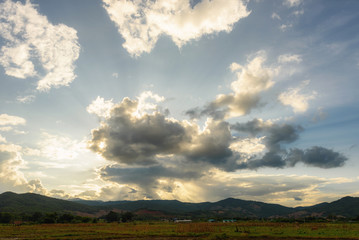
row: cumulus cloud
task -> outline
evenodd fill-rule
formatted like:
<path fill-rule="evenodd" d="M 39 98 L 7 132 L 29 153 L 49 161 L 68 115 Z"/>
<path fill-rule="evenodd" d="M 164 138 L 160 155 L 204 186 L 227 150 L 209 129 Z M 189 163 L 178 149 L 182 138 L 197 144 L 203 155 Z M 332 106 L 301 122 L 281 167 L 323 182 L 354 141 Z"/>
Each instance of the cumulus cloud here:
<path fill-rule="evenodd" d="M 292 107 L 294 112 L 306 112 L 309 106 L 308 101 L 314 99 L 316 95 L 316 94 L 315 90 L 308 94 L 304 94 L 300 93 L 309 83 L 309 81 L 303 81 L 301 85 L 296 88 L 290 88 L 285 92 L 281 93 L 278 98 L 281 102 L 283 105 L 287 105 Z"/>
<path fill-rule="evenodd" d="M 299 163 L 314 167 L 327 168 L 333 168 L 343 166 L 347 158 L 340 153 L 322 147 L 316 146 L 303 150 L 295 148 L 287 149 L 289 144 L 293 144 L 298 140 L 303 129 L 300 125 L 293 125 L 286 123 L 279 123 L 257 119 L 243 123 L 230 124 L 223 120 L 208 119 L 202 129 L 195 121 L 181 121 L 170 118 L 152 103 L 148 105 L 144 99 L 162 101 L 163 98 L 148 92 L 135 100 L 125 98 L 119 103 L 113 103 L 112 108 L 108 110 L 109 115 L 101 120 L 100 126 L 92 131 L 92 136 L 88 148 L 113 163 L 99 169 L 98 174 L 103 181 L 123 185 L 137 190 L 133 193 L 138 197 L 155 199 L 178 197 L 179 189 L 185 190 L 189 194 L 186 199 L 191 199 L 189 189 L 194 190 L 194 185 L 198 185 L 211 171 L 220 171 L 228 173 L 244 169 L 254 170 L 261 168 L 282 168 L 293 167 Z M 290 199 L 302 196 L 293 194 Z M 131 198 L 132 194 L 126 193 L 127 197 Z M 143 108 L 147 111 L 138 111 Z M 140 107 L 140 101 L 144 101 Z"/>
<path fill-rule="evenodd" d="M 312 166 L 322 168 L 334 168 L 343 166 L 348 159 L 342 154 L 326 148 L 318 146 L 314 146 L 308 149 L 303 150 L 295 148 L 287 150 L 283 145 L 295 142 L 299 137 L 300 132 L 304 129 L 299 125 L 295 126 L 287 124 L 279 124 L 264 122 L 258 119 L 253 120 L 243 124 L 238 123 L 231 126 L 231 129 L 240 132 L 247 132 L 251 134 L 251 136 L 264 135 L 263 143 L 268 151 L 261 157 L 254 155 L 250 157 L 245 161 L 241 162 L 238 166 L 239 169 L 257 169 L 263 167 L 272 167 L 277 168 L 292 167 L 301 162 L 302 163 L 308 166 Z"/>
<path fill-rule="evenodd" d="M 26 120 L 23 118 L 22 117 L 14 116 L 6 114 L 0 114 L 0 126 L 9 125 L 13 126 L 16 125 L 22 125 L 26 124 Z"/>
<path fill-rule="evenodd" d="M 178 0 L 169 1 L 163 0 L 151 1 L 137 0 L 133 1 L 119 0 L 103 0 L 104 6 L 111 20 L 116 24 L 119 32 L 125 40 L 123 46 L 132 56 L 138 56 L 144 53 L 149 53 L 153 48 L 161 35 L 169 35 L 179 48 L 191 40 L 196 40 L 205 35 L 211 34 L 223 31 L 228 32 L 232 30 L 234 24 L 241 19 L 247 17 L 250 13 L 246 8 L 245 2 L 238 0 L 229 0 L 225 1 L 217 0 L 204 0 L 198 3 L 192 8 L 189 0 L 184 1 Z"/>
<path fill-rule="evenodd" d="M 1 144 L 0 147 L 0 192 L 8 191 L 10 188 L 12 191 L 23 192 L 34 192 L 44 194 L 46 193 L 46 191 L 39 180 L 34 180 L 28 181 L 25 177 L 20 168 L 24 168 L 26 163 L 22 157 L 21 152 L 22 148 L 19 146 L 11 144 Z"/>
<path fill-rule="evenodd" d="M 243 170 L 256 170 L 262 168 L 289 168 L 301 164 L 309 167 L 334 168 L 343 166 L 347 160 L 343 154 L 320 146 L 313 146 L 306 149 L 295 148 L 295 144 L 304 130 L 302 126 L 290 123 L 285 120 L 266 120 L 256 119 L 246 122 L 229 123 L 227 119 L 248 114 L 255 108 L 261 105 L 260 101 L 263 93 L 274 86 L 274 77 L 281 73 L 281 67 L 286 64 L 298 63 L 302 60 L 300 55 L 287 54 L 281 55 L 273 66 L 265 66 L 266 59 L 265 52 L 261 51 L 250 57 L 246 65 L 232 63 L 229 68 L 237 76 L 231 85 L 231 93 L 219 95 L 211 102 L 205 106 L 192 109 L 186 112 L 192 120 L 179 120 L 169 117 L 169 111 L 158 106 L 166 99 L 151 92 L 145 92 L 135 99 L 125 98 L 119 103 L 99 97 L 88 106 L 87 111 L 99 116 L 100 123 L 98 127 L 92 130 L 88 145 L 90 149 L 112 163 L 98 169 L 99 178 L 108 183 L 114 184 L 123 190 L 115 191 L 115 187 L 109 187 L 104 191 L 88 192 L 87 195 L 107 196 L 111 193 L 118 194 L 130 199 L 135 196 L 142 198 L 173 198 L 198 201 L 192 193 L 196 192 L 206 193 L 206 188 L 217 192 L 220 187 L 211 189 L 210 178 L 222 183 L 227 182 L 213 172 L 220 171 L 223 176 Z M 293 102 L 306 95 L 299 93 L 310 82 L 303 82 L 299 89 L 290 89 L 293 94 L 292 104 L 298 108 Z M 304 199 L 305 195 L 298 193 L 298 189 L 285 196 L 289 199 Z M 206 117 L 204 126 L 200 126 L 195 118 Z M 233 192 L 241 188 L 237 186 L 225 186 Z M 283 192 L 272 191 L 273 195 L 285 193 Z M 201 183 L 206 183 L 201 187 Z"/>
<path fill-rule="evenodd" d="M 23 5 L 20 1 L 14 2 L 7 0 L 0 4 L 0 35 L 4 40 L 6 45 L 2 46 L 0 54 L 0 63 L 4 68 L 7 75 L 18 78 L 36 77 L 40 79 L 37 84 L 38 91 L 46 91 L 53 87 L 67 86 L 74 80 L 76 76 L 74 72 L 74 62 L 78 59 L 79 55 L 80 47 L 77 41 L 77 33 L 74 29 L 62 24 L 56 25 L 52 25 L 45 16 L 40 15 L 32 3 L 27 0 Z"/>
<path fill-rule="evenodd" d="M 260 51 L 252 58 L 248 59 L 248 63 L 245 67 L 237 63 L 232 63 L 230 67 L 231 71 L 235 73 L 237 78 L 231 85 L 232 93 L 218 95 L 215 100 L 211 102 L 202 108 L 195 108 L 185 112 L 192 118 L 198 118 L 202 116 L 208 115 L 216 119 L 220 119 L 245 115 L 250 113 L 252 109 L 259 107 L 260 103 L 260 94 L 270 88 L 274 85 L 273 77 L 278 74 L 279 69 L 276 67 L 267 67 L 263 66 L 266 59 L 265 52 Z"/>
<path fill-rule="evenodd" d="M 139 97 L 136 101 L 125 97 L 120 103 L 114 105 L 110 111 L 110 116 L 102 120 L 99 128 L 92 130 L 92 138 L 89 142 L 89 148 L 102 156 L 106 159 L 122 164 L 131 165 L 155 165 L 163 163 L 164 159 L 178 159 L 189 164 L 194 163 L 203 163 L 221 168 L 230 169 L 234 158 L 233 152 L 230 148 L 232 140 L 228 122 L 218 121 L 209 118 L 202 130 L 195 122 L 181 121 L 168 117 L 166 113 L 162 113 L 153 103 L 149 104 L 144 102 L 143 98 Z M 140 96 L 155 96 L 157 95 L 147 93 Z M 163 100 L 160 97 L 157 101 Z"/>
<path fill-rule="evenodd" d="M 92 114 L 96 114 L 97 116 L 105 118 L 110 117 L 110 112 L 114 105 L 112 98 L 111 100 L 109 100 L 105 101 L 104 98 L 102 98 L 98 96 L 86 109 L 87 111 L 88 112 Z"/>
<path fill-rule="evenodd" d="M 349 159 L 340 153 L 336 152 L 332 150 L 317 146 L 314 146 L 310 148 L 303 151 L 299 149 L 294 149 L 290 151 L 287 157 L 291 165 L 295 165 L 298 162 L 302 162 L 307 165 L 312 166 L 323 168 L 332 168 L 339 167 L 343 166 L 346 161 Z"/>
<path fill-rule="evenodd" d="M 156 162 L 154 158 L 156 154 L 171 154 L 180 152 L 181 146 L 188 138 L 185 128 L 177 121 L 168 119 L 162 114 L 158 112 L 151 114 L 137 115 L 139 105 L 139 101 L 126 98 L 121 103 L 115 104 L 111 111 L 111 116 L 103 123 L 101 127 L 92 131 L 92 139 L 90 142 L 90 149 L 101 154 L 105 158 L 111 160 L 128 164 L 148 164 Z"/>

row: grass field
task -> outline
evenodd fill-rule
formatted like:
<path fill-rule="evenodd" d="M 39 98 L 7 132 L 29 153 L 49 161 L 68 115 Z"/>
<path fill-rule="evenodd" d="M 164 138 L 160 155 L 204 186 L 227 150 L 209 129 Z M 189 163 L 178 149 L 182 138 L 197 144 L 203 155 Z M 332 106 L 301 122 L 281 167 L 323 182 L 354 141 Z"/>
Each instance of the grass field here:
<path fill-rule="evenodd" d="M 304 239 L 359 239 L 359 223 L 353 223 L 287 223 L 253 222 L 221 223 L 174 223 L 152 222 L 133 222 L 131 223 L 123 223 L 71 224 L 45 224 L 16 226 L 8 225 L 0 225 L 0 239 L 179 239 L 183 240 L 192 239 L 212 239 L 216 240 L 227 239 L 297 239 L 295 240 Z"/>

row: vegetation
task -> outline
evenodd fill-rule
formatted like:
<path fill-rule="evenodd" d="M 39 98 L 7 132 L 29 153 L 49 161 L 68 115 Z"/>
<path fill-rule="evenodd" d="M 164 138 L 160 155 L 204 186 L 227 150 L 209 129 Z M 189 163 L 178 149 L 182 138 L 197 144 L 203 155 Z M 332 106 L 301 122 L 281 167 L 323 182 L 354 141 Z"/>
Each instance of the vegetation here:
<path fill-rule="evenodd" d="M 15 239 L 152 239 L 256 239 L 355 239 L 359 240 L 359 198 L 347 197 L 331 203 L 324 203 L 309 207 L 289 208 L 278 205 L 230 198 L 214 203 L 184 203 L 177 201 L 142 201 L 102 202 L 91 201 L 91 205 L 85 205 L 86 201 L 74 202 L 56 199 L 34 194 L 16 194 L 8 192 L 0 195 L 0 239 L 10 238 Z M 174 218 L 193 220 L 185 223 L 173 223 Z"/>
<path fill-rule="evenodd" d="M 183 239 L 181 240 L 190 239 L 256 239 L 347 239 L 359 239 L 359 223 L 283 223 L 252 221 L 241 221 L 234 223 L 211 223 L 205 222 L 183 223 L 179 224 L 166 222 L 140 222 L 118 223 L 102 223 L 56 224 L 44 224 L 15 226 L 11 225 L 0 225 L 0 239 L 6 238 L 47 239 Z"/>
<path fill-rule="evenodd" d="M 10 192 L 6 192 L 0 195 L 0 212 L 22 213 L 45 212 L 53 212 L 76 211 L 80 212 L 93 213 L 99 210 L 98 208 L 85 205 L 69 201 L 52 198 L 33 193 L 17 194 Z"/>
<path fill-rule="evenodd" d="M 68 201 L 57 199 L 30 193 L 22 194 L 18 194 L 7 192 L 0 195 L 0 212 L 33 214 L 35 212 L 39 212 L 43 214 L 56 212 L 60 214 L 69 213 L 77 215 L 98 217 L 111 211 L 118 212 L 133 212 L 137 219 L 146 220 L 159 220 L 165 218 L 189 218 L 195 220 L 202 220 L 211 218 L 220 219 L 234 218 L 239 219 L 284 218 L 290 219 L 309 218 L 314 216 L 317 218 L 341 218 L 352 219 L 359 216 L 359 197 L 346 197 L 331 203 L 322 203 L 314 206 L 293 208 L 283 206 L 276 204 L 269 204 L 261 202 L 243 200 L 230 198 L 217 202 L 212 203 L 208 202 L 200 203 L 186 203 L 174 200 L 126 201 L 105 202 L 97 201 L 86 201 L 82 200 Z"/>

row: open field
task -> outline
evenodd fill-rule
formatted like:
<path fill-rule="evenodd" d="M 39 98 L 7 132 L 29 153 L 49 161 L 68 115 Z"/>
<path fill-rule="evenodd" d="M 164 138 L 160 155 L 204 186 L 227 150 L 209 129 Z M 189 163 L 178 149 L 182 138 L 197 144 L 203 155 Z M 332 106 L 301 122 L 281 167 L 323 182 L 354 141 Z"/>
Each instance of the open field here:
<path fill-rule="evenodd" d="M 283 223 L 261 222 L 214 223 L 174 223 L 152 222 L 133 222 L 131 223 L 120 223 L 74 224 L 50 224 L 28 225 L 17 226 L 9 225 L 0 225 L 0 239 L 180 239 L 184 240 L 189 239 L 213 239 L 217 240 L 224 239 L 305 239 L 359 239 L 359 223 Z"/>

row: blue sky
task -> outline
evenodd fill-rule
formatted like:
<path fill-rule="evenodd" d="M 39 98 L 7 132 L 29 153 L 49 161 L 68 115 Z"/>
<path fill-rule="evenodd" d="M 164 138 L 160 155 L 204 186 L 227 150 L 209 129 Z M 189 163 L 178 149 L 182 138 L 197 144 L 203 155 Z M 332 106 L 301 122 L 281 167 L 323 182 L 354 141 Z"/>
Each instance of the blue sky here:
<path fill-rule="evenodd" d="M 331 201 L 347 195 L 358 196 L 359 114 L 357 95 L 359 66 L 359 21 L 357 1 L 308 1 L 294 0 L 272 1 L 210 0 L 194 1 L 141 1 L 110 0 L 72 1 L 8 1 L 0 1 L 0 191 L 33 192 L 61 198 L 76 198 L 109 200 L 164 199 L 175 199 L 192 202 L 215 201 L 230 197 L 276 203 L 291 206 L 309 205 L 324 201 Z"/>

